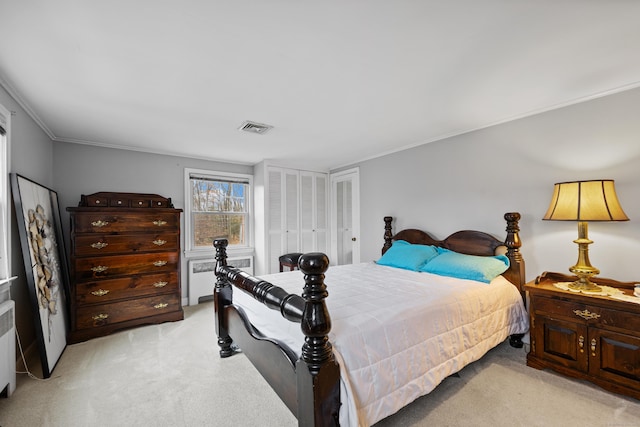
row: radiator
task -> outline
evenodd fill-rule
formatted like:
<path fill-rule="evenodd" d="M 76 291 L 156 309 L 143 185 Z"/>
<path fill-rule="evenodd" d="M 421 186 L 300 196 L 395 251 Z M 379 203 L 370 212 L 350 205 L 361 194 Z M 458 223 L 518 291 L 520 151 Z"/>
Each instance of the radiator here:
<path fill-rule="evenodd" d="M 195 305 L 202 301 L 210 300 L 213 296 L 213 290 L 216 282 L 215 269 L 215 260 L 209 259 L 202 259 L 190 260 L 188 264 L 188 283 L 189 305 Z M 227 264 L 253 275 L 253 256 L 245 256 L 243 257 L 231 257 L 227 259 Z"/>
<path fill-rule="evenodd" d="M 4 394 L 6 389 L 6 397 L 10 397 L 16 386 L 16 352 L 15 345 L 16 341 L 15 326 L 15 302 L 11 300 L 0 303 L 0 394 Z"/>

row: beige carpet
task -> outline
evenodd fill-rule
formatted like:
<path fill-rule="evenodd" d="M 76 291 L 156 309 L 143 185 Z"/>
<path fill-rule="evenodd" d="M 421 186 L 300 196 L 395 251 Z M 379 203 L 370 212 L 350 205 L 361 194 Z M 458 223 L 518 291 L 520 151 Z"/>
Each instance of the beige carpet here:
<path fill-rule="evenodd" d="M 213 304 L 206 303 L 185 308 L 185 321 L 138 328 L 67 347 L 49 380 L 39 381 L 19 374 L 17 389 L 11 398 L 0 398 L 0 427 L 48 426 L 296 426 L 296 420 L 242 354 L 224 360 L 218 357 L 213 324 Z M 401 426 L 598 426 L 619 427 L 640 426 L 640 402 L 603 391 L 587 383 L 526 367 L 524 351 L 511 348 L 505 343 L 490 352 L 480 361 L 465 368 L 458 377 L 449 377 L 431 394 L 419 399 L 395 415 L 378 423 L 376 427 Z"/>

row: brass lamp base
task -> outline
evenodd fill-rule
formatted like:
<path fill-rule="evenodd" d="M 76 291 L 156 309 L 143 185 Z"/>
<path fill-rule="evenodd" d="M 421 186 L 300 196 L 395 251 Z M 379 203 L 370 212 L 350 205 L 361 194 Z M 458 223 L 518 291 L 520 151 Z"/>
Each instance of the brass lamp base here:
<path fill-rule="evenodd" d="M 578 280 L 570 284 L 568 288 L 575 290 L 582 291 L 597 292 L 602 291 L 600 287 L 590 281 L 590 278 L 600 273 L 598 269 L 594 267 L 590 264 L 588 253 L 588 245 L 594 242 L 588 239 L 588 226 L 586 221 L 582 221 L 578 223 L 578 239 L 574 240 L 574 243 L 578 244 L 579 250 L 578 262 L 568 270 L 577 276 Z"/>
<path fill-rule="evenodd" d="M 599 292 L 603 289 L 599 286 L 590 281 L 591 277 L 599 273 L 599 270 L 594 268 L 595 272 L 590 272 L 586 274 L 583 272 L 578 272 L 574 266 L 568 270 L 578 276 L 578 280 L 568 285 L 569 289 L 580 291 L 595 292 Z"/>

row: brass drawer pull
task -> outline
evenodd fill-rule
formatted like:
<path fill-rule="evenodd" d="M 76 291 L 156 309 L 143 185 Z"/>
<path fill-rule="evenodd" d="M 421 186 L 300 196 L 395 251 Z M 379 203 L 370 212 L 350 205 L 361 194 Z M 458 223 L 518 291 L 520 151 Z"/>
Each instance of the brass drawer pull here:
<path fill-rule="evenodd" d="M 161 246 L 167 243 L 167 241 L 166 240 L 158 239 L 156 241 L 155 239 L 152 243 L 158 246 Z"/>
<path fill-rule="evenodd" d="M 167 224 L 167 222 L 163 220 L 155 220 L 157 221 L 153 221 L 153 224 L 157 226 L 163 226 Z"/>
<path fill-rule="evenodd" d="M 91 293 L 92 295 L 100 297 L 105 295 L 109 293 L 109 290 L 97 289 L 99 290 L 93 291 Z"/>
<path fill-rule="evenodd" d="M 168 306 L 168 303 L 161 303 L 154 305 L 155 310 L 156 309 L 160 309 L 165 308 Z"/>
<path fill-rule="evenodd" d="M 579 336 L 578 342 L 579 342 L 580 353 L 583 353 L 584 351 L 584 342 L 585 340 L 583 336 Z"/>
<path fill-rule="evenodd" d="M 592 356 L 596 357 L 596 348 L 597 342 L 595 338 L 591 340 L 591 348 Z"/>
<path fill-rule="evenodd" d="M 108 246 L 108 243 L 102 242 L 95 242 L 97 243 L 92 243 L 90 246 L 95 249 L 102 249 Z"/>
<path fill-rule="evenodd" d="M 106 320 L 109 316 L 110 315 L 103 313 L 102 313 L 92 316 L 92 319 L 95 321 L 101 321 Z"/>
<path fill-rule="evenodd" d="M 153 262 L 153 265 L 157 267 L 159 267 L 163 266 L 167 264 L 167 261 L 158 260 L 158 261 Z"/>
<path fill-rule="evenodd" d="M 581 311 L 582 310 L 577 310 L 577 309 L 573 311 L 576 315 L 586 320 L 596 319 L 602 316 L 596 313 L 592 313 L 586 309 Z"/>
<path fill-rule="evenodd" d="M 161 288 L 167 285 L 169 283 L 165 281 L 160 281 L 153 284 L 153 286 L 157 288 Z"/>
<path fill-rule="evenodd" d="M 95 273 L 100 273 L 105 271 L 109 268 L 107 266 L 103 266 L 99 265 L 100 266 L 92 267 L 91 270 Z"/>
<path fill-rule="evenodd" d="M 109 225 L 109 222 L 107 221 L 98 220 L 91 223 L 94 227 L 98 227 L 100 228 Z"/>

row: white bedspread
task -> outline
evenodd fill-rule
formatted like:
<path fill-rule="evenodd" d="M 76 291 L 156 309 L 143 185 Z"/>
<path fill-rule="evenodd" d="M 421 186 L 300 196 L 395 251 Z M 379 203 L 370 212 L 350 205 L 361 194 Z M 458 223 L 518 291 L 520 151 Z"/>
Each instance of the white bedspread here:
<path fill-rule="evenodd" d="M 332 322 L 332 329 L 329 337 L 341 369 L 341 426 L 368 426 L 394 413 L 417 398 L 430 392 L 445 378 L 481 357 L 489 350 L 514 333 L 525 333 L 528 329 L 528 316 L 519 293 L 514 286 L 500 275 L 489 284 L 381 266 L 371 263 L 329 267 L 325 280 L 329 294 L 327 304 Z M 284 342 L 299 355 L 304 339 L 299 324 L 287 321 L 277 312 L 267 308 L 242 291 L 234 289 L 233 302 L 243 308 L 254 325 L 264 334 Z M 264 276 L 266 280 L 293 293 L 301 294 L 304 283 L 302 272 L 295 271 Z"/>

